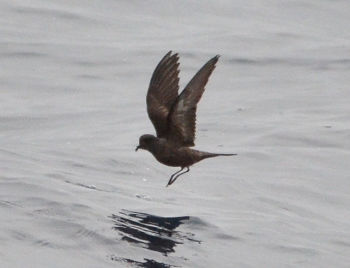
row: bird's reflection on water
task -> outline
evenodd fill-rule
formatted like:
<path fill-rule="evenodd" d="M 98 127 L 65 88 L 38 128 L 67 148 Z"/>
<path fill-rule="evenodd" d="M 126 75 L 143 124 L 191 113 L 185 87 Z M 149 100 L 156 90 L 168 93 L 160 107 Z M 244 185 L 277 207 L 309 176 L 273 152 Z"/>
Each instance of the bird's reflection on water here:
<path fill-rule="evenodd" d="M 144 262 L 141 262 L 125 258 L 118 258 L 112 257 L 112 260 L 116 260 L 121 262 L 125 262 L 126 263 L 131 264 L 137 267 L 148 268 L 164 268 L 179 267 L 181 266 L 178 266 L 172 265 L 159 262 L 150 259 L 144 258 Z"/>
<path fill-rule="evenodd" d="M 163 217 L 144 213 L 125 210 L 123 210 L 119 213 L 110 216 L 114 224 L 113 229 L 117 231 L 122 236 L 122 240 L 129 242 L 131 244 L 145 248 L 149 250 L 159 252 L 166 256 L 170 253 L 175 253 L 175 246 L 189 242 L 201 243 L 201 241 L 193 238 L 194 234 L 186 232 L 187 233 L 176 231 L 176 228 L 190 220 L 190 216 L 172 217 Z M 140 262 L 129 259 L 115 257 L 114 260 L 119 260 L 133 264 L 138 267 L 177 267 L 172 265 L 161 263 L 145 258 L 145 262 Z"/>

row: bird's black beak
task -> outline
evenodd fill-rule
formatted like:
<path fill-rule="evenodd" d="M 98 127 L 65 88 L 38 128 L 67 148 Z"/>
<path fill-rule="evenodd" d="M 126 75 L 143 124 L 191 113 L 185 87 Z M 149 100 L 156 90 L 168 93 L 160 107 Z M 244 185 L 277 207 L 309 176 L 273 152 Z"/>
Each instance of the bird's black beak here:
<path fill-rule="evenodd" d="M 140 147 L 141 146 L 137 146 L 135 149 L 136 152 Z"/>

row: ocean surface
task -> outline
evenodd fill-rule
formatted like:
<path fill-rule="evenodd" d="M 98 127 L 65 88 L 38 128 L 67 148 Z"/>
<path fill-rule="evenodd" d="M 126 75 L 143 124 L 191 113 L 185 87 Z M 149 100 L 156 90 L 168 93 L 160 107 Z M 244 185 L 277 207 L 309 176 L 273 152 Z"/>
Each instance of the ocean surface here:
<path fill-rule="evenodd" d="M 182 267 L 350 267 L 350 1 L 266 0 L 173 1 L 73 0 L 0 0 L 0 267 L 85 267 L 153 267 L 157 268 Z M 169 177 L 178 169 L 160 165 L 148 151 L 134 151 L 141 134 L 155 132 L 146 112 L 145 98 L 151 74 L 159 61 L 170 50 L 180 53 L 180 83 L 182 88 L 206 61 L 217 54 L 222 55 L 198 106 L 196 148 L 212 152 L 235 153 L 239 156 L 209 159 L 197 164 L 170 187 L 165 187 Z"/>

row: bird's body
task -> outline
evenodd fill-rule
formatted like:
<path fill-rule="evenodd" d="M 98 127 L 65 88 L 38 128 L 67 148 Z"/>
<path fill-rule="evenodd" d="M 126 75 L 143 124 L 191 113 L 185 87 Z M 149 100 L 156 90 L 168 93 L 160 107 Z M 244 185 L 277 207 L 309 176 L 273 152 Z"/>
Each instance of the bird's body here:
<path fill-rule="evenodd" d="M 147 108 L 148 114 L 157 132 L 157 136 L 146 134 L 142 135 L 139 140 L 139 144 L 136 149 L 145 149 L 152 153 L 155 158 L 161 163 L 170 166 L 177 167 L 181 167 L 181 170 L 173 174 L 170 178 L 168 185 L 172 184 L 179 176 L 189 171 L 189 167 L 205 158 L 234 155 L 236 154 L 219 154 L 200 151 L 189 148 L 194 145 L 196 113 L 196 109 L 210 75 L 214 69 L 219 56 L 216 56 L 207 62 L 196 74 L 182 92 L 178 95 L 179 82 L 178 73 L 178 54 L 171 55 L 171 51 L 165 55 L 156 68 L 152 76 L 147 96 Z M 187 168 L 186 172 L 180 173 L 184 168 Z"/>
<path fill-rule="evenodd" d="M 146 134 L 148 139 L 150 139 L 148 148 L 147 149 L 159 162 L 165 165 L 175 167 L 187 167 L 192 165 L 206 158 L 208 158 L 223 155 L 233 155 L 231 154 L 218 154 L 201 151 L 195 150 L 184 146 L 180 147 L 175 144 L 170 143 L 164 138 L 158 138 L 150 134 Z"/>

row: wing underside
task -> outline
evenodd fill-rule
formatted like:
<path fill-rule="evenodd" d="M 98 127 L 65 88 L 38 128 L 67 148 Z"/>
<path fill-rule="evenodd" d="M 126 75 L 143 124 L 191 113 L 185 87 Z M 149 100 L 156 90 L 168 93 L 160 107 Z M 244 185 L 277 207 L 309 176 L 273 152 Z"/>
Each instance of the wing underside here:
<path fill-rule="evenodd" d="M 157 66 L 152 76 L 149 87 L 146 100 L 147 102 L 147 109 L 149 117 L 153 124 L 155 128 L 158 137 L 162 137 L 166 136 L 168 129 L 168 118 L 171 108 L 175 102 L 175 101 L 178 96 L 179 83 L 179 79 L 178 75 L 179 73 L 178 66 L 179 68 L 178 58 L 179 60 L 178 54 L 172 54 L 171 50 L 164 56 Z"/>
<path fill-rule="evenodd" d="M 169 126 L 168 139 L 184 146 L 194 146 L 195 135 L 196 127 L 196 115 L 197 105 L 205 89 L 205 85 L 206 85 L 211 74 L 215 68 L 215 64 L 216 64 L 220 56 L 216 56 L 209 60 L 196 74 L 187 85 L 180 95 L 178 96 L 169 116 Z"/>

